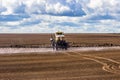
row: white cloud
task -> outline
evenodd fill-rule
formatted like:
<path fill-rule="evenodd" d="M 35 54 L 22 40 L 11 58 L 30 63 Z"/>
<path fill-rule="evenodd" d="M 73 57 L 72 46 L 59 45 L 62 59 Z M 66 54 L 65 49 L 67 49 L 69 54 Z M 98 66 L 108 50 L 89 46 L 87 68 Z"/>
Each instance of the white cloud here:
<path fill-rule="evenodd" d="M 15 26 L 15 25 L 19 25 L 21 23 L 17 21 L 14 22 L 6 22 L 6 25 Z"/>
<path fill-rule="evenodd" d="M 107 13 L 111 15 L 116 12 L 119 11 L 120 11 L 119 6 L 120 8 L 120 1 L 118 0 L 109 0 L 111 1 L 105 0 L 90 0 L 90 3 L 87 4 L 87 7 L 90 8 L 86 10 L 90 12 L 88 13 L 95 13 L 99 14 L 103 13 Z"/>
<path fill-rule="evenodd" d="M 5 25 L 1 26 L 0 30 L 1 28 L 1 34 L 2 32 L 13 33 L 18 33 L 16 32 L 23 33 L 46 33 L 51 32 L 62 31 L 71 33 L 73 32 L 78 33 L 89 32 L 93 33 L 93 32 L 97 33 L 106 32 L 118 32 L 120 30 L 119 28 L 120 24 L 119 21 L 111 20 L 101 20 L 97 22 L 86 22 L 86 19 L 84 22 L 83 18 L 73 17 L 65 17 L 67 16 L 60 17 L 56 16 L 44 15 L 30 15 L 33 17 L 25 19 L 24 19 L 20 21 L 13 22 L 9 22 L 5 24 L 7 25 L 11 25 L 11 27 L 5 27 L 3 26 Z M 32 25 L 23 25 L 25 26 L 18 25 L 21 24 L 37 21 L 38 19 L 40 22 L 40 23 Z M 79 26 L 64 25 L 60 25 L 63 24 L 65 22 L 67 22 L 71 24 L 72 23 L 77 25 Z M 16 26 L 18 27 L 13 27 Z"/>
<path fill-rule="evenodd" d="M 11 0 L 13 1 L 7 0 L 2 0 L 1 3 L 2 1 L 2 6 L 6 8 L 6 11 L 5 11 L 0 14 L 5 15 L 12 14 L 13 13 L 13 9 L 16 5 L 17 1 L 16 3 L 16 0 Z"/>
<path fill-rule="evenodd" d="M 80 14 L 78 15 L 81 16 L 85 14 L 82 14 L 85 13 L 81 10 L 83 9 L 79 7 L 71 8 L 75 6 L 75 5 L 76 4 L 72 2 L 70 3 L 75 4 L 73 5 L 69 4 L 68 1 L 60 0 L 53 0 L 55 1 L 51 0 L 18 0 L 20 1 L 14 0 L 9 1 L 11 0 L 2 0 L 2 6 L 6 8 L 6 11 L 2 12 L 2 15 L 4 15 L 17 14 L 15 13 L 17 9 L 20 10 L 21 8 L 21 7 L 25 6 L 25 13 L 30 14 L 30 15 L 35 13 L 38 14 L 50 14 L 55 15 L 53 14 L 62 15 L 60 14 L 65 15 L 67 12 L 72 15 L 74 16 L 74 15 L 73 13 L 81 12 L 83 13 Z M 68 12 L 72 12 L 72 11 L 74 12 L 72 13 L 71 13 Z M 77 0 L 75 1 L 78 2 Z M 78 8 L 79 8 L 80 9 L 76 9 Z M 80 5 L 79 3 L 78 5 Z"/>
<path fill-rule="evenodd" d="M 71 3 L 73 0 L 66 0 L 67 3 Z"/>
<path fill-rule="evenodd" d="M 55 4 L 48 4 L 47 2 L 46 7 L 46 12 L 49 13 L 53 13 L 57 14 L 65 12 L 70 11 L 70 8 L 67 6 L 65 6 L 61 4 L 59 2 Z"/>
<path fill-rule="evenodd" d="M 54 32 L 58 30 L 61 30 L 67 32 L 109 32 L 119 32 L 120 30 L 120 18 L 119 20 L 120 14 L 120 0 L 109 0 L 111 1 L 105 0 L 0 0 L 0 28 L 1 32 L 11 32 L 9 33 L 15 32 L 13 33 L 22 32 L 34 32 L 32 33 L 41 32 Z M 19 15 L 14 19 L 16 20 L 10 21 L 10 19 L 12 17 L 5 16 L 1 16 L 4 15 Z M 30 17 L 21 17 L 21 15 L 27 15 Z M 86 12 L 85 13 L 87 14 L 80 14 L 82 13 Z M 17 18 L 22 18 L 20 19 L 15 19 Z M 77 16 L 75 15 L 76 13 L 77 15 Z M 4 20 L 5 18 L 6 20 L 6 21 Z"/>
<path fill-rule="evenodd" d="M 88 7 L 93 8 L 91 9 L 95 9 L 101 7 L 103 4 L 103 0 L 90 0 L 90 4 L 89 2 Z"/>

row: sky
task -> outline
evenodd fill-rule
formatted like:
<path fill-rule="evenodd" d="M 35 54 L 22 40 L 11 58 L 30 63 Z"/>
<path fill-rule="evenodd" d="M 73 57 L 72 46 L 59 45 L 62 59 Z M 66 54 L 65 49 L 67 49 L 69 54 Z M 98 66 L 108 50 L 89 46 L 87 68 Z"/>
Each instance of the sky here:
<path fill-rule="evenodd" d="M 120 0 L 0 0 L 0 33 L 52 33 L 58 31 L 62 31 L 68 33 L 120 33 Z"/>

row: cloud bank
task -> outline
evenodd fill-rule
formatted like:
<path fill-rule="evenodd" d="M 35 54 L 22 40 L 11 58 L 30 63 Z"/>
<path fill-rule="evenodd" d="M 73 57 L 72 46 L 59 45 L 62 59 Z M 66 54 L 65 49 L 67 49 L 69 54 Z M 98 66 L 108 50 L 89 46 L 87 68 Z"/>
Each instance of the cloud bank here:
<path fill-rule="evenodd" d="M 76 33 L 74 32 L 81 33 L 119 33 L 120 31 L 120 18 L 119 20 L 120 14 L 120 0 L 109 0 L 111 1 L 105 0 L 0 0 L 0 33 L 50 33 L 60 30 L 58 31 L 62 31 L 70 33 Z"/>

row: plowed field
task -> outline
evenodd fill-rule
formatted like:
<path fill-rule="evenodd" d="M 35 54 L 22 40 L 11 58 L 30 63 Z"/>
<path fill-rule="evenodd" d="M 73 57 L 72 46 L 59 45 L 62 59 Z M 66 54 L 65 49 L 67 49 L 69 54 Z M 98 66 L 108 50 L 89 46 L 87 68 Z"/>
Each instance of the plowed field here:
<path fill-rule="evenodd" d="M 68 43 L 69 41 L 69 45 L 75 47 L 91 47 L 95 46 L 93 47 L 102 46 L 120 46 L 120 34 L 92 34 L 94 33 L 89 34 L 85 33 L 87 34 L 65 34 L 65 38 L 67 41 Z M 50 39 L 51 35 L 54 35 L 52 34 L 0 34 L 0 47 L 6 47 L 17 46 L 32 47 L 30 46 L 35 47 L 50 47 Z"/>
<path fill-rule="evenodd" d="M 100 51 L 81 51 L 83 52 L 77 51 L 69 51 L 51 52 L 45 53 L 44 51 L 45 54 L 36 53 L 22 54 L 24 53 L 18 54 L 1 54 L 0 57 L 0 80 L 120 80 L 120 50 L 104 50 Z"/>
<path fill-rule="evenodd" d="M 117 49 L 113 48 L 109 48 L 110 47 L 116 46 L 120 46 L 120 34 L 66 34 L 66 40 L 71 44 L 69 45 L 74 46 L 74 50 L 71 49 L 66 51 L 52 51 L 52 49 L 51 48 L 47 49 L 41 49 L 40 47 L 50 47 L 50 43 L 49 39 L 51 34 L 0 34 L 0 80 L 120 80 L 120 48 L 118 47 Z M 20 48 L 10 48 L 11 46 L 15 46 L 17 45 L 24 46 L 24 47 Z M 102 49 L 97 49 L 99 45 L 99 47 L 104 46 Z M 93 50 L 88 47 L 95 47 L 95 50 Z M 103 49 L 105 47 L 109 47 L 106 49 Z M 87 45 L 88 48 L 84 49 Z M 31 46 L 35 48 L 30 48 Z M 36 48 L 37 47 L 35 46 L 39 47 L 40 48 Z M 24 48 L 26 46 L 28 47 Z M 79 48 L 80 50 L 77 49 Z"/>

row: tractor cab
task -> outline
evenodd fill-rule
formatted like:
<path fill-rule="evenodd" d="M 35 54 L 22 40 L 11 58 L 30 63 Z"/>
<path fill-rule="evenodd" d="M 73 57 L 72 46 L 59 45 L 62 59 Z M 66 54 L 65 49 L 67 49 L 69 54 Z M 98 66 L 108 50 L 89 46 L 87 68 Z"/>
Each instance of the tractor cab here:
<path fill-rule="evenodd" d="M 60 40 L 64 40 L 64 36 L 65 37 L 63 32 L 56 32 L 55 35 L 55 39 L 56 41 Z"/>

